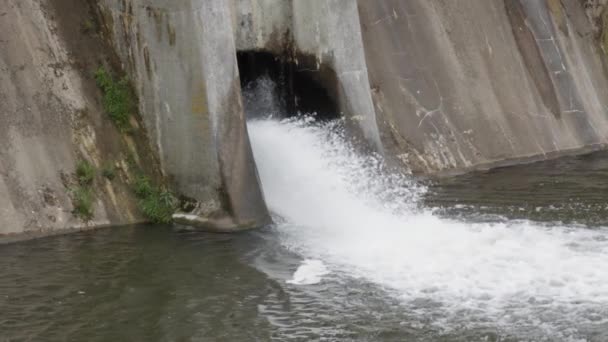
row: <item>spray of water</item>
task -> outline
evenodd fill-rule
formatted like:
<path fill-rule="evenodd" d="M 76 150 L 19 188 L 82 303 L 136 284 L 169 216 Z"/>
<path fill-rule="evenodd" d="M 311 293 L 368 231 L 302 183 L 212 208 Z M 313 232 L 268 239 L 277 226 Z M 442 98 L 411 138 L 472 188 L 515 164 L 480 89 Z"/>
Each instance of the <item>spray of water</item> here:
<path fill-rule="evenodd" d="M 322 261 L 322 266 L 306 268 L 333 272 L 349 277 L 361 278 L 376 284 L 403 301 L 404 309 L 446 327 L 490 323 L 495 326 L 533 326 L 545 330 L 548 335 L 567 334 L 570 328 L 606 322 L 608 312 L 608 231 L 539 224 L 527 221 L 506 221 L 491 223 L 472 223 L 440 218 L 418 205 L 418 199 L 425 189 L 404 176 L 387 173 L 378 158 L 359 155 L 342 136 L 339 123 L 316 124 L 309 119 L 301 118 L 280 121 L 271 119 L 254 120 L 249 123 L 249 131 L 265 195 L 270 209 L 276 216 L 278 233 L 284 246 L 302 255 L 305 259 Z"/>

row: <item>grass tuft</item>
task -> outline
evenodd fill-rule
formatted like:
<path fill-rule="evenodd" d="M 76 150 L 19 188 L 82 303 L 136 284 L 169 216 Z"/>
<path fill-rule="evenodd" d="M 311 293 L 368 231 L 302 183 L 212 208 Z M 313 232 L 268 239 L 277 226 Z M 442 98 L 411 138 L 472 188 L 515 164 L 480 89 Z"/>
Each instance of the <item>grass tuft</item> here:
<path fill-rule="evenodd" d="M 89 18 L 85 19 L 84 19 L 81 24 L 81 29 L 83 33 L 87 34 L 91 34 L 96 32 L 97 31 L 95 23 Z"/>
<path fill-rule="evenodd" d="M 154 223 L 168 223 L 172 222 L 172 216 L 177 208 L 177 199 L 169 192 L 159 187 L 155 187 L 151 182 L 149 178 L 145 176 L 140 176 L 135 180 L 134 187 L 134 191 L 139 200 L 139 208 L 150 221 Z"/>
<path fill-rule="evenodd" d="M 93 195 L 92 190 L 88 187 L 82 186 L 78 186 L 72 190 L 73 214 L 78 217 L 86 221 L 92 219 L 94 214 L 93 207 Z"/>
<path fill-rule="evenodd" d="M 102 65 L 95 73 L 95 79 L 97 84 L 103 93 L 103 108 L 107 112 L 111 119 L 121 131 L 126 132 L 131 129 L 129 120 L 131 115 L 136 112 L 136 104 L 134 100 L 134 95 L 127 78 L 123 78 L 117 81 L 112 76 Z"/>
<path fill-rule="evenodd" d="M 116 177 L 116 171 L 113 165 L 109 164 L 107 165 L 105 165 L 102 170 L 102 176 L 108 180 L 111 181 L 115 179 Z"/>
<path fill-rule="evenodd" d="M 78 182 L 81 186 L 87 186 L 92 184 L 95 176 L 95 169 L 93 165 L 89 162 L 85 160 L 81 160 L 77 163 L 76 170 L 76 174 Z"/>
<path fill-rule="evenodd" d="M 94 214 L 93 206 L 94 196 L 92 189 L 93 184 L 96 172 L 95 168 L 91 163 L 83 159 L 77 162 L 75 173 L 77 181 L 77 186 L 72 189 L 71 190 L 73 208 L 73 214 L 78 217 L 86 221 L 87 221 L 93 218 Z"/>
<path fill-rule="evenodd" d="M 138 198 L 144 198 L 150 196 L 154 191 L 153 187 L 149 178 L 145 176 L 140 176 L 136 178 L 134 185 L 134 191 Z"/>
<path fill-rule="evenodd" d="M 145 215 L 154 223 L 172 223 L 172 216 L 176 208 L 175 200 L 172 194 L 166 191 L 158 191 L 140 200 L 140 208 Z"/>

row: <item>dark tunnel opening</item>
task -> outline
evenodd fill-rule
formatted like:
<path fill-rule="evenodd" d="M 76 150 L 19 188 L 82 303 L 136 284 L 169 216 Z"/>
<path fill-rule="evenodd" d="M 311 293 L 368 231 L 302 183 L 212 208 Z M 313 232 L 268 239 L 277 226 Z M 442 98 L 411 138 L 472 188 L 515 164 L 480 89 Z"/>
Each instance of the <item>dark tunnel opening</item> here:
<path fill-rule="evenodd" d="M 337 99 L 337 77 L 331 68 L 322 65 L 318 66 L 316 57 L 307 55 L 301 55 L 294 58 L 287 58 L 267 52 L 257 51 L 244 51 L 237 53 L 237 57 L 245 109 L 248 118 L 271 116 L 282 118 L 304 115 L 312 115 L 318 120 L 332 120 L 340 117 L 339 107 L 334 99 Z"/>

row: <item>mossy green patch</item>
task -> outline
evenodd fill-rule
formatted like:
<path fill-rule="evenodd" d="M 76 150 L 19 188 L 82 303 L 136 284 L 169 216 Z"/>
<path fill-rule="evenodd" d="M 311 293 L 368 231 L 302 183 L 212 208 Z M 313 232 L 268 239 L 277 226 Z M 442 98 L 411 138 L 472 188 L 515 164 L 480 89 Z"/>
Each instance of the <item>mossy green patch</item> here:
<path fill-rule="evenodd" d="M 116 175 L 116 171 L 114 166 L 110 164 L 108 164 L 104 166 L 102 170 L 102 176 L 108 180 L 111 181 L 115 179 Z"/>
<path fill-rule="evenodd" d="M 132 190 L 138 199 L 138 206 L 142 213 L 153 223 L 172 223 L 172 216 L 178 207 L 178 201 L 174 195 L 163 187 L 154 183 L 152 179 L 145 174 L 137 162 L 136 154 L 130 152 L 126 157 L 126 162 L 130 171 L 129 172 L 134 176 L 130 182 Z"/>
<path fill-rule="evenodd" d="M 134 184 L 134 191 L 136 195 L 140 198 L 144 198 L 151 195 L 152 194 L 154 190 L 151 182 L 149 178 L 145 176 L 138 176 L 135 181 Z"/>
<path fill-rule="evenodd" d="M 95 169 L 93 165 L 89 162 L 85 160 L 81 160 L 77 163 L 76 170 L 76 177 L 77 175 L 79 185 L 84 186 L 92 185 L 95 175 Z"/>
<path fill-rule="evenodd" d="M 149 178 L 145 176 L 138 176 L 134 183 L 134 191 L 139 200 L 138 204 L 140 209 L 149 220 L 154 223 L 170 223 L 172 220 L 172 216 L 177 207 L 177 200 L 170 192 L 157 186 L 154 186 Z"/>
<path fill-rule="evenodd" d="M 112 120 L 121 131 L 125 132 L 131 129 L 129 119 L 136 111 L 136 103 L 134 95 L 128 79 L 126 77 L 116 80 L 102 65 L 95 73 L 96 82 L 103 93 L 103 105 L 104 109 L 108 114 Z"/>
<path fill-rule="evenodd" d="M 86 221 L 92 219 L 94 215 L 93 204 L 93 200 L 94 198 L 92 190 L 89 187 L 79 186 L 71 190 L 72 194 L 73 214 L 78 217 Z"/>
<path fill-rule="evenodd" d="M 81 29 L 83 33 L 88 34 L 92 34 L 96 32 L 97 30 L 96 26 L 94 21 L 89 18 L 87 18 L 83 20 L 81 24 Z"/>
<path fill-rule="evenodd" d="M 70 190 L 72 199 L 73 209 L 73 214 L 78 217 L 86 221 L 90 220 L 94 215 L 93 203 L 94 201 L 94 196 L 92 188 L 96 172 L 95 167 L 89 162 L 85 160 L 81 160 L 77 163 L 75 172 L 77 183 L 75 187 Z"/>

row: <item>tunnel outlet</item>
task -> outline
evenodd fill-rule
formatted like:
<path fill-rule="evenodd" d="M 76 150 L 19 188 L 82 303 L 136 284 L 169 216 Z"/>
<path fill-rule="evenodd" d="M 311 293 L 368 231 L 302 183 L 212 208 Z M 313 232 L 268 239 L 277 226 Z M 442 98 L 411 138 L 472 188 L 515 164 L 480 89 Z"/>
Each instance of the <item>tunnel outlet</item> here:
<path fill-rule="evenodd" d="M 315 56 L 301 54 L 295 57 L 289 57 L 264 51 L 242 51 L 237 53 L 239 71 L 245 109 L 248 118 L 271 116 L 282 118 L 304 115 L 312 115 L 318 120 L 331 120 L 340 118 L 340 112 L 339 107 L 335 100 L 337 96 L 337 80 L 336 73 L 329 67 L 318 63 Z"/>

